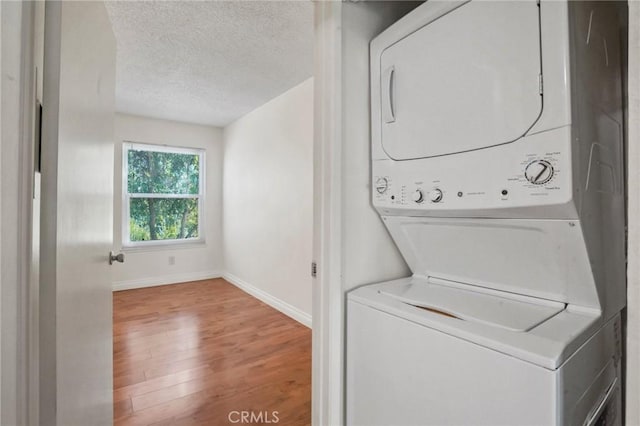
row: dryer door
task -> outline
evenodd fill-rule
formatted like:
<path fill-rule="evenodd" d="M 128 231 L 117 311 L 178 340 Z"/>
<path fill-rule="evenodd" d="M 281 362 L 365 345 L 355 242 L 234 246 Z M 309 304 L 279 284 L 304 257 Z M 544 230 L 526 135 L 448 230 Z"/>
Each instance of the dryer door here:
<path fill-rule="evenodd" d="M 478 149 L 514 141 L 523 136 L 537 120 L 542 110 L 539 8 L 535 0 L 512 2 L 496 2 L 472 1 L 437 19 L 385 49 L 381 55 L 380 72 L 382 144 L 386 154 L 397 161 L 443 155 Z"/>

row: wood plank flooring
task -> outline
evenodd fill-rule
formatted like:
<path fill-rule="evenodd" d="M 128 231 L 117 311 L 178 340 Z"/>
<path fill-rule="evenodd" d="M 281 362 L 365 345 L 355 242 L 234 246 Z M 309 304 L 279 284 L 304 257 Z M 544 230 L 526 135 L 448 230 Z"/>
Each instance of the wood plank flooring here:
<path fill-rule="evenodd" d="M 294 426 L 311 424 L 311 330 L 221 279 L 188 283 L 116 292 L 114 296 L 114 424 L 118 426 L 133 425 L 219 425 L 238 424 L 243 411 L 253 413 L 253 424 L 273 424 Z"/>

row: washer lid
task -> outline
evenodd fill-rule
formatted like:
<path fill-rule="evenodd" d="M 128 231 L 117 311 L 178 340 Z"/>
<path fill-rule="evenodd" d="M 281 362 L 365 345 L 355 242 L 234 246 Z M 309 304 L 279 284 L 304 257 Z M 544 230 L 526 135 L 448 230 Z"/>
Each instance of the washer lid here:
<path fill-rule="evenodd" d="M 408 288 L 407 284 L 421 283 L 425 284 L 426 278 L 414 276 L 386 282 L 362 286 L 348 292 L 347 299 L 349 303 L 358 303 L 379 311 L 467 341 L 551 370 L 556 370 L 602 326 L 603 322 L 600 310 L 586 308 L 570 304 L 564 309 L 548 318 L 528 331 L 516 331 L 495 325 L 497 315 L 489 317 L 493 324 L 482 323 L 472 320 L 464 320 L 417 307 L 401 300 L 393 295 L 402 297 L 406 293 L 401 288 L 394 292 L 393 287 Z M 464 308 L 459 310 L 469 314 L 472 303 L 468 303 Z M 424 297 L 415 297 L 409 292 L 411 301 L 424 300 Z M 512 329 L 515 323 L 510 319 L 507 323 Z M 505 295 L 511 302 L 512 292 Z M 546 305 L 546 301 L 539 301 Z"/>
<path fill-rule="evenodd" d="M 457 8 L 391 45 L 382 52 L 380 59 L 380 100 L 382 147 L 389 157 L 395 160 L 423 158 L 473 150 L 515 141 L 524 135 L 538 119 L 542 110 L 539 8 L 535 0 L 512 2 L 496 2 L 472 1 Z"/>
<path fill-rule="evenodd" d="M 382 286 L 379 292 L 407 304 L 464 320 L 493 326 L 517 332 L 525 332 L 530 330 L 565 309 L 565 303 L 551 301 L 467 285 L 430 277 L 428 280 L 413 279 L 409 282 L 402 285 Z"/>

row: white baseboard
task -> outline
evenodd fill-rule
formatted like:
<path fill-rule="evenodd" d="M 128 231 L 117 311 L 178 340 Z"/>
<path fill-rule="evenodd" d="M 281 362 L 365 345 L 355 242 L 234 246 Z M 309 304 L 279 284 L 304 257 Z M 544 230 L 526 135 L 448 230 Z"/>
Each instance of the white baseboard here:
<path fill-rule="evenodd" d="M 175 274 L 158 277 L 152 277 L 139 279 L 114 282 L 112 287 L 113 291 L 127 290 L 131 289 L 151 287 L 165 285 L 216 278 L 219 278 L 223 275 L 218 271 L 205 271 L 201 272 Z"/>
<path fill-rule="evenodd" d="M 311 328 L 312 322 L 311 315 L 306 313 L 284 301 L 252 285 L 232 274 L 226 272 L 221 275 L 225 280 L 258 299 L 295 320 L 308 327 Z"/>
<path fill-rule="evenodd" d="M 174 284 L 222 277 L 230 283 L 256 298 L 304 325 L 311 328 L 312 320 L 310 315 L 272 295 L 252 285 L 232 274 L 228 273 L 221 273 L 218 271 L 205 271 L 203 272 L 175 274 L 159 277 L 152 277 L 139 279 L 114 282 L 112 287 L 113 291 L 118 291 Z"/>

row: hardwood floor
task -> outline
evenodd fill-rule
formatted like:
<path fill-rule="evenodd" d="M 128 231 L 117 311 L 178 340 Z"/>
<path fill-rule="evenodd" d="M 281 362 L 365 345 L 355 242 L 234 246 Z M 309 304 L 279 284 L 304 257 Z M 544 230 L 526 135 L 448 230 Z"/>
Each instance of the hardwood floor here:
<path fill-rule="evenodd" d="M 221 279 L 196 282 L 116 292 L 114 296 L 114 424 L 118 426 L 133 425 L 216 425 L 241 424 L 242 416 L 256 424 L 274 424 L 295 426 L 311 424 L 311 330 Z"/>

